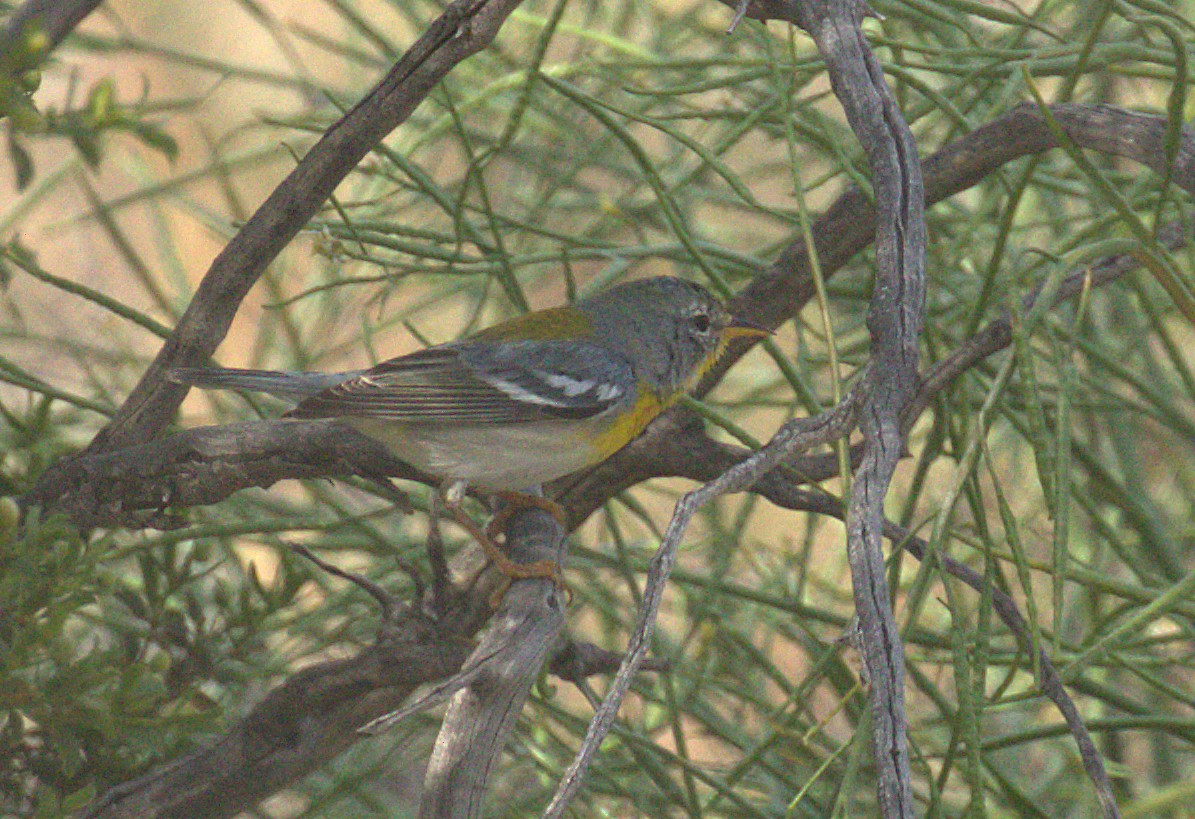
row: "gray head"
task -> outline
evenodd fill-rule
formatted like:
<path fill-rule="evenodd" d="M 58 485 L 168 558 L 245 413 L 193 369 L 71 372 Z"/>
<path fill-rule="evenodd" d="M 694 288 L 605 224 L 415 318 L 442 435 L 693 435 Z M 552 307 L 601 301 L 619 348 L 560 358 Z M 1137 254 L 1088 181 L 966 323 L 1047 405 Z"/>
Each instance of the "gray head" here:
<path fill-rule="evenodd" d="M 668 394 L 691 388 L 717 358 L 731 339 L 737 336 L 759 336 L 767 334 L 767 330 L 750 322 L 735 318 L 717 298 L 699 284 L 673 277 L 658 277 L 624 283 L 577 303 L 577 307 L 589 317 L 600 342 L 621 353 L 633 364 L 637 377 L 644 379 L 658 392 Z"/>

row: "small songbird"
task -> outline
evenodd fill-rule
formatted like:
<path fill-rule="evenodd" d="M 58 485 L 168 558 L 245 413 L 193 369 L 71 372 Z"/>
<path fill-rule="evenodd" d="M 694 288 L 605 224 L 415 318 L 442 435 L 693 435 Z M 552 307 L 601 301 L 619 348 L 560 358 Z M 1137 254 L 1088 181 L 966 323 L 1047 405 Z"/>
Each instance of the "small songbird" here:
<path fill-rule="evenodd" d="M 701 285 L 671 276 L 630 281 L 567 306 L 535 311 L 491 327 L 469 337 L 392 359 L 366 370 L 336 373 L 303 373 L 229 369 L 181 368 L 171 372 L 172 381 L 200 387 L 262 391 L 299 402 L 289 417 L 337 420 L 380 442 L 399 459 L 456 487 L 458 495 L 464 484 L 490 492 L 520 492 L 599 463 L 634 439 L 650 422 L 694 387 L 735 337 L 761 337 L 767 329 L 733 315 Z"/>

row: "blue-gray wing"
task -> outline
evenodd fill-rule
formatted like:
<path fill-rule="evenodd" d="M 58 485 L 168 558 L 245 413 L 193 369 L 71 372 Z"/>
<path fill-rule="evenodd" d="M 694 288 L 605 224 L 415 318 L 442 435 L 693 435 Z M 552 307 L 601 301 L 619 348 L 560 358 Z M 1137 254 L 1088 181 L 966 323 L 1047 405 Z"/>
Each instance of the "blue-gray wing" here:
<path fill-rule="evenodd" d="M 301 418 L 364 417 L 405 422 L 478 423 L 507 423 L 566 418 L 578 419 L 594 416 L 630 397 L 634 382 L 631 366 L 625 359 L 590 343 L 553 341 L 469 342 L 439 346 L 388 361 L 303 401 L 290 415 Z"/>

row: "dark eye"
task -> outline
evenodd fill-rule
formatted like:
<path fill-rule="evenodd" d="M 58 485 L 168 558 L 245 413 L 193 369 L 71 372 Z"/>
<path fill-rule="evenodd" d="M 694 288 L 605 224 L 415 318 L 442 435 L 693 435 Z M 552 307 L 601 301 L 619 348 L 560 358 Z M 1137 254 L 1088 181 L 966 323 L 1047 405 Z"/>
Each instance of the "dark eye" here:
<path fill-rule="evenodd" d="M 705 333 L 710 329 L 711 323 L 711 319 L 709 315 L 704 313 L 697 313 L 691 317 L 692 324 L 696 331 L 700 333 Z"/>

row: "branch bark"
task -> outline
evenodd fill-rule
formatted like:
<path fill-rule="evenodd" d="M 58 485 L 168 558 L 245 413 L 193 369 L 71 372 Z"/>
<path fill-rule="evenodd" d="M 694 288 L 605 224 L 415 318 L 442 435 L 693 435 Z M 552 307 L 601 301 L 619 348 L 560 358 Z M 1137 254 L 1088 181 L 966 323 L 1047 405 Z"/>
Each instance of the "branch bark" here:
<path fill-rule="evenodd" d="M 491 771 L 510 738 L 518 718 L 545 661 L 562 636 L 565 625 L 565 595 L 551 579 L 518 582 L 510 588 L 462 672 L 448 683 L 460 682 L 451 699 L 429 761 L 420 808 L 421 819 L 473 819 L 481 816 Z M 566 534 L 560 524 L 544 512 L 536 511 L 517 515 L 508 528 L 508 541 L 516 546 L 511 555 L 517 562 L 528 563 L 544 559 L 563 562 Z"/>

